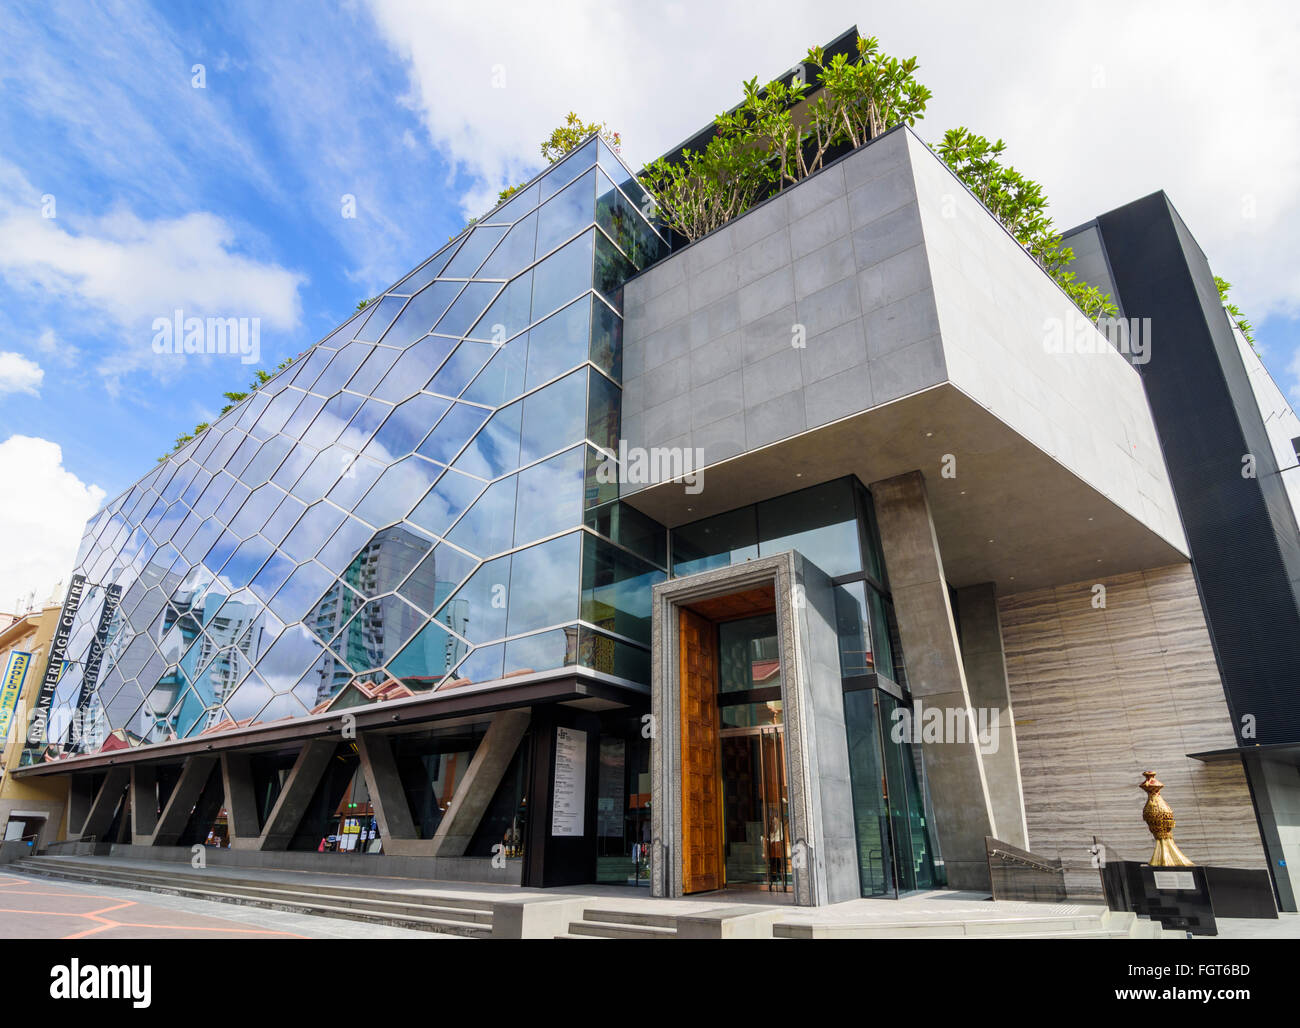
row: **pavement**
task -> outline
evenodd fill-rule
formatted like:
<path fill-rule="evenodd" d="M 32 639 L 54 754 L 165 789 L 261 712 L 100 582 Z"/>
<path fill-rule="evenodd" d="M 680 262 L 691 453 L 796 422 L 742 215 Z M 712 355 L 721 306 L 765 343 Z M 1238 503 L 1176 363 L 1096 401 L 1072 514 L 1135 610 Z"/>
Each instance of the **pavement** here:
<path fill-rule="evenodd" d="M 450 939 L 454 936 L 187 898 L 98 885 L 84 885 L 0 871 L 0 939 L 163 939 L 198 938 L 221 939 Z"/>

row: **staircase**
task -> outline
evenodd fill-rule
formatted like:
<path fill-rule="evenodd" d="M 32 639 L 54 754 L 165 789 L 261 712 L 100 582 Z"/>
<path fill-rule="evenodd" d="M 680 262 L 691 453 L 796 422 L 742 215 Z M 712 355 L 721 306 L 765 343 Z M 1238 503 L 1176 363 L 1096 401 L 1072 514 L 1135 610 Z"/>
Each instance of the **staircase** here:
<path fill-rule="evenodd" d="M 420 893 L 395 893 L 377 889 L 274 881 L 250 877 L 242 878 L 230 872 L 175 870 L 73 858 L 34 856 L 6 865 L 6 871 L 55 879 L 266 908 L 307 915 L 359 921 L 428 932 L 478 938 L 491 936 L 493 915 L 489 901 Z"/>
<path fill-rule="evenodd" d="M 570 939 L 676 939 L 677 919 L 674 915 L 594 909 L 585 909 L 581 920 L 570 923 L 568 932 L 555 937 Z"/>
<path fill-rule="evenodd" d="M 1099 906 L 1080 906 L 1073 909 L 1067 907 L 1059 913 L 993 918 L 885 920 L 856 923 L 810 923 L 784 922 L 773 925 L 773 937 L 781 939 L 899 938 L 1072 939 L 1109 939 L 1132 938 L 1145 939 L 1182 938 L 1184 933 L 1164 931 L 1159 922 L 1143 919 L 1131 912 L 1114 912 Z"/>

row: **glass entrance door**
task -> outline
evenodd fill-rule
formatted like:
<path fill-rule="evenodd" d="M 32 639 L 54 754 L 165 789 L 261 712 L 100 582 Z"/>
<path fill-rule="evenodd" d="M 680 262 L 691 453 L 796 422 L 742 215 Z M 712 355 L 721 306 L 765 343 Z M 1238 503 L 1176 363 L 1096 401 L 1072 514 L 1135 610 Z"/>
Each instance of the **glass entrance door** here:
<path fill-rule="evenodd" d="M 790 886 L 790 851 L 788 835 L 788 799 L 786 787 L 784 733 L 782 725 L 759 728 L 724 728 L 721 733 L 724 822 L 724 853 L 727 885 L 788 891 Z"/>

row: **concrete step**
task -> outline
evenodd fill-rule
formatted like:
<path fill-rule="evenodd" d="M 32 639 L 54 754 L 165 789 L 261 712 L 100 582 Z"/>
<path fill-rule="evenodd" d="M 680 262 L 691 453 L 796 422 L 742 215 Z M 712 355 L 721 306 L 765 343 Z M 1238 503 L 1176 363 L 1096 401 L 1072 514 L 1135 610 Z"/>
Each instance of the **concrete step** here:
<path fill-rule="evenodd" d="M 672 939 L 676 937 L 675 928 L 666 928 L 647 925 L 623 924 L 607 921 L 590 922 L 585 920 L 571 923 L 569 929 L 569 936 L 606 938 L 611 939 Z"/>
<path fill-rule="evenodd" d="M 618 911 L 603 909 L 584 909 L 583 919 L 588 922 L 604 922 L 637 926 L 645 926 L 675 930 L 677 926 L 677 919 L 675 915 L 662 914 L 640 911 Z"/>
<path fill-rule="evenodd" d="M 196 872 L 116 865 L 108 861 L 64 858 L 29 857 L 17 862 L 13 866 L 36 862 L 28 866 L 72 868 L 103 874 L 149 876 L 155 879 L 174 880 L 180 882 L 199 882 L 205 887 L 212 884 L 236 887 L 285 889 L 297 891 L 309 890 L 312 895 L 343 899 L 358 899 L 370 901 L 383 901 L 394 894 L 385 890 L 352 886 L 334 886 L 313 882 L 308 886 L 289 881 L 278 881 L 232 874 L 228 871 L 213 869 Z M 432 893 L 404 893 L 400 902 L 476 911 L 491 910 L 482 900 Z"/>
<path fill-rule="evenodd" d="M 479 938 L 491 936 L 491 912 L 441 907 L 428 904 L 403 904 L 377 900 L 368 902 L 353 898 L 352 905 L 341 905 L 336 898 L 291 890 L 232 888 L 216 882 L 195 883 L 189 875 L 160 876 L 57 866 L 32 858 L 10 866 L 43 877 L 95 885 L 106 885 L 162 894 L 190 896 L 194 898 L 331 918 L 353 920 L 442 934 Z M 190 878 L 188 882 L 176 880 Z"/>
<path fill-rule="evenodd" d="M 789 939 L 842 938 L 1156 938 L 1150 923 L 1131 915 L 1118 915 L 1103 909 L 1096 912 L 1069 916 L 1027 916 L 1007 918 L 995 918 L 875 921 L 851 923 L 814 923 L 783 922 L 773 925 L 773 937 Z"/>

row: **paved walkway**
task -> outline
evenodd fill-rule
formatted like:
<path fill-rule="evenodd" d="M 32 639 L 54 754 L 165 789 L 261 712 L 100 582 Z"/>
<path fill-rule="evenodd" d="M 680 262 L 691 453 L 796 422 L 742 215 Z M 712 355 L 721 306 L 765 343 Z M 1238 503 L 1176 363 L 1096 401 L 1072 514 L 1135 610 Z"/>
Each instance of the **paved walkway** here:
<path fill-rule="evenodd" d="M 453 937 L 403 929 L 144 892 L 108 886 L 73 883 L 0 871 L 0 939 L 110 939 L 149 938 L 277 939 L 382 938 L 445 939 Z"/>

